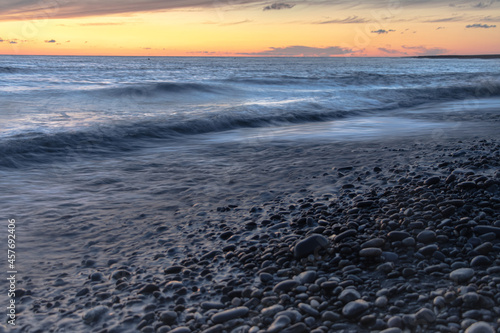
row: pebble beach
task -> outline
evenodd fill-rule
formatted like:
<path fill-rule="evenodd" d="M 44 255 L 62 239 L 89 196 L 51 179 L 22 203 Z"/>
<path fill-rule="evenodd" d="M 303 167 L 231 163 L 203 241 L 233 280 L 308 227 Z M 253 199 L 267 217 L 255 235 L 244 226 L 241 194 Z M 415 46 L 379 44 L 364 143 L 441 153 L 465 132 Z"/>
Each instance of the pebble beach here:
<path fill-rule="evenodd" d="M 497 139 L 467 138 L 463 140 L 450 139 L 437 143 L 422 139 L 402 139 L 397 142 L 304 145 L 295 147 L 277 145 L 262 152 L 237 181 L 230 180 L 219 206 L 195 204 L 176 214 L 179 243 L 169 239 L 169 227 L 151 215 L 140 247 L 118 233 L 114 242 L 108 239 L 109 247 L 100 246 L 111 232 L 103 226 L 86 245 L 79 263 L 52 263 L 53 277 L 40 285 L 35 278 L 20 281 L 18 292 L 19 327 L 14 332 L 170 332 L 175 333 L 256 332 L 392 332 L 499 332 L 500 322 L 500 195 L 500 144 Z M 291 181 L 274 188 L 262 168 L 273 168 L 273 179 L 285 172 Z M 262 184 L 238 197 L 239 185 L 261 174 Z M 261 164 L 270 154 L 275 158 L 266 165 Z M 294 159 L 284 160 L 291 150 L 295 152 Z M 195 224 L 194 219 L 205 221 Z"/>

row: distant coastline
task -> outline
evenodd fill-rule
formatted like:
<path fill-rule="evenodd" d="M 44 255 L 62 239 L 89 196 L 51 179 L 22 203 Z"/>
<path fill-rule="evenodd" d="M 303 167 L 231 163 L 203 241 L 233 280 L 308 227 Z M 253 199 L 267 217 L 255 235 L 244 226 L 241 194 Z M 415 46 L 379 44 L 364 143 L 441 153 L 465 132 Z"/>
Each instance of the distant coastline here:
<path fill-rule="evenodd" d="M 416 56 L 411 58 L 420 58 L 441 59 L 500 59 L 500 54 L 488 54 L 486 55 L 442 55 Z"/>

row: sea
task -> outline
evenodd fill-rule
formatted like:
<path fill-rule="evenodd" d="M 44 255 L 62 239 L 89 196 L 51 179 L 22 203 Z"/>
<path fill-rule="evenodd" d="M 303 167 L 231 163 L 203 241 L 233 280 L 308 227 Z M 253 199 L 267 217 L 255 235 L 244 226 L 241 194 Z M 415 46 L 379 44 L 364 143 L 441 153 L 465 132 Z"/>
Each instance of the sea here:
<path fill-rule="evenodd" d="M 0 216 L 5 236 L 8 218 L 16 221 L 18 251 L 16 263 L 21 286 L 40 290 L 56 281 L 68 283 L 68 274 L 90 258 L 98 263 L 129 256 L 148 262 L 148 249 L 159 247 L 155 235 L 158 225 L 169 230 L 168 246 L 179 246 L 185 225 L 203 224 L 208 213 L 231 204 L 236 208 L 248 201 L 267 201 L 290 192 L 286 184 L 298 183 L 297 191 L 307 187 L 306 175 L 325 154 L 325 150 L 314 156 L 314 144 L 330 144 L 329 154 L 338 154 L 336 147 L 374 142 L 387 139 L 400 140 L 423 137 L 438 140 L 454 133 L 497 133 L 500 116 L 500 59 L 348 58 L 263 58 L 0 56 Z M 185 246 L 203 247 L 204 236 L 196 243 L 185 239 Z M 79 273 L 84 282 L 88 273 Z M 297 162 L 297 155 L 308 160 Z"/>

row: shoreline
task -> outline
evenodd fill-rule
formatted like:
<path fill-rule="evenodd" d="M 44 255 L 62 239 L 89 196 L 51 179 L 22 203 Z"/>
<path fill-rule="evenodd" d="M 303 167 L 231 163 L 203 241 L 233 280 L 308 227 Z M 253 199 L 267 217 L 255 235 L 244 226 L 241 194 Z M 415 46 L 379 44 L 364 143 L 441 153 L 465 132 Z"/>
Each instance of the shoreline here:
<path fill-rule="evenodd" d="M 42 272 L 51 269 L 52 275 L 20 280 L 19 329 L 55 329 L 88 332 L 327 332 L 355 332 L 416 330 L 431 332 L 461 332 L 476 322 L 484 321 L 493 329 L 498 329 L 500 310 L 500 263 L 499 186 L 499 140 L 464 137 L 461 141 L 451 137 L 437 142 L 423 138 L 371 143 L 333 143 L 274 146 L 261 143 L 244 147 L 239 144 L 216 147 L 204 157 L 225 153 L 213 162 L 222 167 L 207 184 L 197 184 L 183 200 L 192 208 L 180 206 L 168 213 L 152 212 L 135 218 L 133 224 L 143 229 L 134 232 L 125 224 L 82 227 L 81 235 L 89 237 L 85 246 L 69 258 L 63 248 L 46 248 L 45 265 L 34 265 Z M 69 225 L 64 233 L 78 234 Z M 64 258 L 68 261 L 61 266 L 56 263 Z M 203 195 L 203 186 L 212 185 Z"/>

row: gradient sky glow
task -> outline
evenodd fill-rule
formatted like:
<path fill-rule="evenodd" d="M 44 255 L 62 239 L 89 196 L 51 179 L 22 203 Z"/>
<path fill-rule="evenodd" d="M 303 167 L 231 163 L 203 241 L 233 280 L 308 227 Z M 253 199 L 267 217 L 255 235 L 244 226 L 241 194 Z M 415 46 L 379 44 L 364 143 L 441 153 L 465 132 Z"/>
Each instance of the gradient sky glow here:
<path fill-rule="evenodd" d="M 448 1 L 439 0 L 355 1 L 292 0 L 288 1 L 216 0 L 0 0 L 0 54 L 89 55 L 186 56 L 388 56 L 455 54 L 500 54 L 500 0 Z"/>

